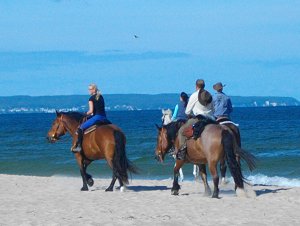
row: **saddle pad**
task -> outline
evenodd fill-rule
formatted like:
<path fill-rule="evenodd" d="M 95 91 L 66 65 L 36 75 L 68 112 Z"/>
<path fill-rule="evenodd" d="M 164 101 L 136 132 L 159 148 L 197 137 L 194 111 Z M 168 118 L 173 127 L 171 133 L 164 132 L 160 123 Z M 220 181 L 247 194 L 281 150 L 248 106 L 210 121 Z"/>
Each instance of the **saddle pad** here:
<path fill-rule="evenodd" d="M 94 125 L 90 127 L 84 131 L 84 134 L 87 134 L 95 130 L 97 130 L 95 129 L 99 126 L 96 125 Z"/>
<path fill-rule="evenodd" d="M 98 127 L 104 125 L 113 124 L 108 120 L 104 120 L 106 121 L 97 121 L 96 124 L 90 127 L 84 131 L 84 134 L 87 134 L 93 131 Z"/>

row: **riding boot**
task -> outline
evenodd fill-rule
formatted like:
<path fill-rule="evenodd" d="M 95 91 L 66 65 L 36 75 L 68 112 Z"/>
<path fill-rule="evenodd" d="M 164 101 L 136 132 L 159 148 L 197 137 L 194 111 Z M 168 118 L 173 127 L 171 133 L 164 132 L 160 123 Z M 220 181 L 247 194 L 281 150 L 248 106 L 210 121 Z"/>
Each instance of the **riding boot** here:
<path fill-rule="evenodd" d="M 83 130 L 79 128 L 78 128 L 77 132 L 78 136 L 77 134 L 77 140 L 75 145 L 73 149 L 72 147 L 72 152 L 81 152 L 82 150 L 82 144 L 83 134 Z"/>
<path fill-rule="evenodd" d="M 184 146 L 179 149 L 176 154 L 176 159 L 180 160 L 184 160 L 186 156 L 187 148 L 186 144 L 184 144 Z"/>

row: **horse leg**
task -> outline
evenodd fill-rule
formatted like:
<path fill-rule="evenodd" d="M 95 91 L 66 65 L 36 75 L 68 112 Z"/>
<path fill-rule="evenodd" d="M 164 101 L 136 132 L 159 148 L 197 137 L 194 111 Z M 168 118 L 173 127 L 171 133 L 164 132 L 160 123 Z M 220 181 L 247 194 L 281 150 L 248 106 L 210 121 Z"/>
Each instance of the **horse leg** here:
<path fill-rule="evenodd" d="M 199 169 L 199 172 L 201 177 L 204 184 L 205 191 L 204 196 L 210 196 L 211 194 L 211 190 L 207 181 L 207 177 L 206 166 L 205 164 L 200 164 L 198 165 Z M 193 165 L 196 166 L 197 168 L 197 165 Z"/>
<path fill-rule="evenodd" d="M 85 159 L 84 162 L 84 170 L 86 177 L 88 186 L 91 187 L 94 185 L 94 181 L 92 177 L 92 175 L 88 174 L 86 171 L 87 167 L 89 166 L 92 161 L 88 160 Z"/>
<path fill-rule="evenodd" d="M 179 170 L 180 178 L 180 182 L 182 182 L 184 178 L 183 172 L 181 167 Z"/>
<path fill-rule="evenodd" d="M 221 183 L 224 185 L 227 183 L 225 178 L 226 176 L 226 171 L 227 167 L 225 162 L 225 158 L 223 158 L 222 160 L 221 158 L 220 165 L 221 179 Z"/>
<path fill-rule="evenodd" d="M 193 167 L 193 171 L 194 179 L 197 180 L 197 178 L 199 175 L 199 169 L 198 165 L 194 164 Z"/>
<path fill-rule="evenodd" d="M 123 192 L 125 191 L 126 187 L 125 185 L 124 187 L 124 184 L 120 177 L 117 176 L 117 173 L 113 173 L 113 175 L 112 180 L 110 186 L 104 191 L 113 191 L 113 188 L 116 181 L 118 178 L 118 181 L 120 185 L 120 191 Z"/>
<path fill-rule="evenodd" d="M 108 161 L 110 160 L 107 160 L 109 166 L 112 170 L 113 171 L 112 180 L 109 186 L 105 191 L 107 192 L 108 191 L 113 191 L 114 185 L 116 181 L 117 177 L 115 170 L 113 169 L 113 165 L 112 160 Z"/>
<path fill-rule="evenodd" d="M 86 172 L 85 173 L 86 167 L 84 165 L 84 161 L 82 155 L 79 153 L 75 153 L 75 155 L 78 165 L 80 169 L 80 173 L 82 178 L 83 184 L 82 189 L 81 187 L 81 191 L 88 191 L 88 187 L 87 183 Z"/>
<path fill-rule="evenodd" d="M 109 186 L 105 191 L 108 192 L 109 191 L 113 191 L 114 185 L 116 181 L 117 178 L 113 172 L 112 180 Z"/>
<path fill-rule="evenodd" d="M 184 178 L 183 172 L 181 167 L 179 170 L 180 178 L 180 182 L 182 182 Z M 176 155 L 173 155 L 174 160 L 176 161 Z M 176 162 L 175 161 L 174 168 L 176 166 Z"/>
<path fill-rule="evenodd" d="M 183 166 L 184 162 L 184 160 L 176 160 L 176 163 L 173 171 L 174 173 L 173 186 L 171 190 L 171 194 L 174 195 L 178 195 L 179 193 L 180 185 L 178 183 L 179 169 Z"/>
<path fill-rule="evenodd" d="M 214 190 L 213 193 L 212 198 L 220 198 L 218 197 L 219 193 L 219 187 L 218 189 L 219 182 L 219 178 L 217 170 L 217 163 L 215 162 L 209 164 L 209 168 L 211 175 L 213 179 L 214 186 Z"/>
<path fill-rule="evenodd" d="M 122 192 L 126 191 L 126 186 L 123 182 L 119 176 L 118 179 L 120 186 L 120 191 Z"/>

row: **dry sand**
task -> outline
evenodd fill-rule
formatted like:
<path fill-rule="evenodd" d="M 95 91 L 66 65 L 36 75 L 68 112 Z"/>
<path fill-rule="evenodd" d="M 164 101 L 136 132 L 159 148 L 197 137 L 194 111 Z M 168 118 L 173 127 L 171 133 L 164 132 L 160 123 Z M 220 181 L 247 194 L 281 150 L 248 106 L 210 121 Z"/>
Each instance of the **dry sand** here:
<path fill-rule="evenodd" d="M 132 180 L 125 193 L 117 189 L 113 192 L 104 192 L 105 188 L 109 185 L 110 180 L 104 179 L 95 179 L 95 185 L 87 192 L 81 192 L 81 178 L 57 177 L 41 177 L 6 175 L 0 175 L 0 225 L 204 225 L 208 226 L 213 225 L 219 226 L 224 225 L 300 225 L 300 188 L 295 188 L 268 186 L 254 186 L 247 189 L 254 190 L 257 196 L 250 198 L 237 197 L 233 189 L 233 184 L 228 184 L 220 187 L 220 199 L 213 199 L 209 197 L 203 197 L 203 184 L 199 182 L 185 181 L 181 183 L 182 187 L 179 196 L 172 196 L 170 191 L 172 180 Z"/>

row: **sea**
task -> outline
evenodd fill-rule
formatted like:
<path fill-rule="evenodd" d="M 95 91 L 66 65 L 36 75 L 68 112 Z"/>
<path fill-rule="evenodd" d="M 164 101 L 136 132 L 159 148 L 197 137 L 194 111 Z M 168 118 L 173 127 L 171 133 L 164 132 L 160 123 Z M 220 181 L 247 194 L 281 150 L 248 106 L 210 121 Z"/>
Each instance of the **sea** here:
<path fill-rule="evenodd" d="M 300 187 L 300 107 L 243 107 L 234 109 L 232 120 L 239 125 L 243 148 L 257 157 L 257 167 L 252 173 L 243 165 L 243 173 L 246 179 L 252 184 L 286 186 L 291 187 Z M 49 143 L 46 136 L 56 115 L 52 113 L 17 113 L 13 114 L 0 114 L 0 174 L 25 175 L 50 177 L 57 176 L 80 177 L 79 170 L 73 154 L 69 151 L 72 143 L 70 135 L 66 135 L 56 143 Z M 157 130 L 155 124 L 161 124 L 161 110 L 142 110 L 140 111 L 108 111 L 106 116 L 115 124 L 122 128 L 127 138 L 126 150 L 128 158 L 141 170 L 138 175 L 131 175 L 132 180 L 137 179 L 168 179 L 173 177 L 174 159 L 169 155 L 163 164 L 156 161 L 154 155 L 157 137 Z M 110 178 L 112 174 L 105 160 L 94 161 L 87 170 L 95 178 Z M 187 164 L 183 166 L 184 180 L 194 180 L 192 164 Z M 227 172 L 228 179 L 232 179 L 229 172 Z"/>

